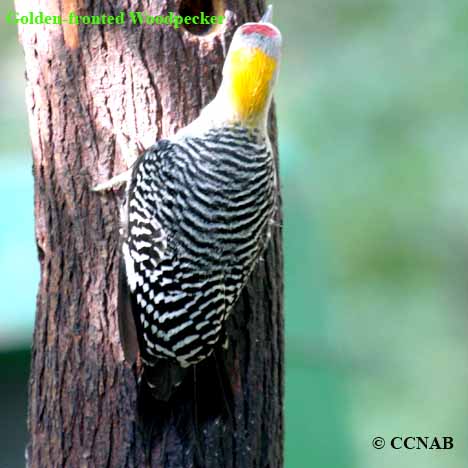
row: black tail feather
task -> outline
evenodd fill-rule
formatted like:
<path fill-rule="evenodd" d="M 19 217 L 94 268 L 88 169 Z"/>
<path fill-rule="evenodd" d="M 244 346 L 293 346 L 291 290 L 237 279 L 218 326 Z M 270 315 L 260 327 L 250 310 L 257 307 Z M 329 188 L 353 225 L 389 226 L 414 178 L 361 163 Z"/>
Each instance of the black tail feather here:
<path fill-rule="evenodd" d="M 164 447 L 168 428 L 170 427 L 173 416 L 173 405 L 171 398 L 176 390 L 182 383 L 187 372 L 187 370 L 183 368 L 175 361 L 160 359 L 155 362 L 154 366 L 144 366 L 143 374 L 140 379 L 138 393 L 138 418 L 140 430 L 143 436 L 146 458 L 150 467 L 153 447 L 157 445 L 161 446 L 161 457 L 165 457 L 165 451 Z M 164 466 L 164 460 L 161 460 L 156 466 Z"/>
<path fill-rule="evenodd" d="M 142 378 L 143 383 L 147 386 L 155 400 L 167 402 L 175 391 L 182 383 L 187 373 L 187 369 L 180 366 L 177 361 L 173 360 L 159 359 L 151 366 L 145 366 Z"/>
<path fill-rule="evenodd" d="M 159 360 L 154 367 L 145 366 L 139 386 L 138 408 L 140 429 L 143 435 L 146 457 L 151 467 L 151 456 L 157 457 L 154 466 L 163 466 L 167 457 L 172 458 L 174 444 L 177 439 L 187 449 L 191 444 L 191 449 L 184 456 L 184 461 L 194 468 L 202 468 L 206 467 L 205 458 L 210 446 L 210 439 L 216 436 L 216 431 L 211 433 L 210 429 L 215 420 L 226 426 L 232 424 L 233 405 L 233 394 L 226 364 L 224 360 L 226 350 L 218 349 L 211 356 L 200 363 L 187 369 L 182 368 L 172 361 Z M 152 450 L 157 447 L 157 451 Z"/>

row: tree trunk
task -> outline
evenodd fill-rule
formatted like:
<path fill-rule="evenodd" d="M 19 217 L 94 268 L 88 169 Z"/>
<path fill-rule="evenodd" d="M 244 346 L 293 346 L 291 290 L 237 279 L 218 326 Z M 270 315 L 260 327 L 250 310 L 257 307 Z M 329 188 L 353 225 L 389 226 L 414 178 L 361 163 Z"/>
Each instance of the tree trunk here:
<path fill-rule="evenodd" d="M 198 431 L 180 431 L 181 423 L 197 413 L 196 399 L 174 405 L 164 427 L 157 427 L 149 449 L 137 417 L 137 369 L 124 361 L 118 335 L 116 318 L 119 220 L 119 207 L 123 194 L 122 189 L 102 195 L 91 192 L 89 187 L 127 169 L 115 141 L 116 129 L 147 146 L 191 122 L 217 92 L 225 53 L 235 28 L 247 20 L 258 20 L 265 6 L 254 0 L 181 1 L 120 0 L 111 2 L 102 0 L 16 0 L 17 11 L 24 16 L 32 10 L 68 19 L 71 10 L 81 15 L 117 15 L 123 10 L 127 19 L 123 25 L 19 25 L 20 39 L 25 51 L 28 110 L 34 162 L 36 235 L 41 269 L 30 378 L 28 426 L 30 435 L 27 453 L 29 467 L 127 467 L 162 466 L 176 468 L 196 466 L 213 467 L 281 467 L 283 463 L 283 350 L 281 215 L 268 251 L 249 282 L 229 322 L 230 348 L 222 355 L 231 391 L 226 393 L 229 418 L 208 417 L 200 421 Z M 225 23 L 207 35 L 203 28 L 177 29 L 167 25 L 132 25 L 126 14 L 130 11 L 144 11 L 154 15 L 164 15 L 171 11 L 195 14 L 202 5 L 204 10 L 226 15 Z M 276 127 L 274 117 L 270 118 L 270 133 L 276 149 Z M 202 462 L 197 461 L 197 445 L 202 448 Z"/>

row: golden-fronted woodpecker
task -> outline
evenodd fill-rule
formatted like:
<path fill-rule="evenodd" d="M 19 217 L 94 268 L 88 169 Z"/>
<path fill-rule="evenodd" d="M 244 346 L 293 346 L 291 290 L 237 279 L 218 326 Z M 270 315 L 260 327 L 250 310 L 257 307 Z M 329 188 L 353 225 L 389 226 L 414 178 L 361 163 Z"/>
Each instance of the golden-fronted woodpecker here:
<path fill-rule="evenodd" d="M 267 245 L 276 204 L 275 185 L 275 165 L 267 132 L 267 120 L 274 85 L 278 74 L 282 41 L 280 32 L 271 22 L 271 6 L 261 21 L 243 24 L 236 30 L 224 63 L 222 83 L 215 97 L 201 112 L 197 119 L 170 138 L 158 141 L 139 157 L 131 170 L 126 193 L 126 212 L 123 221 L 121 271 L 119 286 L 119 327 L 126 358 L 133 361 L 139 350 L 144 367 L 143 378 L 157 399 L 167 400 L 182 380 L 187 369 L 208 357 L 224 341 L 224 325 L 249 277 Z M 109 183 L 100 185 L 98 189 L 111 187 Z"/>

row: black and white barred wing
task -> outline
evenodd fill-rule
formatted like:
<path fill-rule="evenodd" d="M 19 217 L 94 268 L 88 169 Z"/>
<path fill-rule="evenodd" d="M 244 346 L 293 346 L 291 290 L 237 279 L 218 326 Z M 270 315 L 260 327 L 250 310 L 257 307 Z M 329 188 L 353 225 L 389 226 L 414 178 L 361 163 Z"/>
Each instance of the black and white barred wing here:
<path fill-rule="evenodd" d="M 141 299 L 136 291 L 148 283 L 148 279 L 154 272 L 165 251 L 167 245 L 166 238 L 162 228 L 155 215 L 152 192 L 151 188 L 146 181 L 155 179 L 158 171 L 158 145 L 156 144 L 147 151 L 137 162 L 133 170 L 131 182 L 127 188 L 127 197 L 122 229 L 121 250 L 121 258 L 119 268 L 118 320 L 120 337 L 124 352 L 125 360 L 134 363 L 140 347 L 141 333 L 137 333 L 140 327 L 139 312 Z M 149 171 L 151 178 L 147 177 Z M 135 190 L 136 186 L 140 190 Z"/>

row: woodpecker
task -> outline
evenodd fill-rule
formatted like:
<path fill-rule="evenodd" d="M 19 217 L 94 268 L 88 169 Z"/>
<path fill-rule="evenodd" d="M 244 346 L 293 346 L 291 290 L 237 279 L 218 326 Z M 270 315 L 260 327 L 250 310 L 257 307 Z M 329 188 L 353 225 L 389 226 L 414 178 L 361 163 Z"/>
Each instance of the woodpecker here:
<path fill-rule="evenodd" d="M 272 9 L 270 5 L 261 21 L 243 24 L 235 32 L 224 63 L 222 82 L 216 96 L 201 112 L 198 118 L 171 137 L 156 142 L 139 157 L 129 172 L 122 232 L 122 249 L 119 283 L 119 329 L 126 359 L 133 362 L 139 350 L 143 366 L 143 379 L 157 400 L 167 401 L 182 381 L 187 370 L 212 354 L 216 346 L 223 344 L 226 338 L 224 326 L 250 275 L 266 248 L 275 211 L 276 176 L 271 144 L 267 134 L 267 120 L 274 85 L 278 76 L 282 41 L 280 31 L 271 23 Z M 99 185 L 96 190 L 110 188 L 112 182 Z"/>

